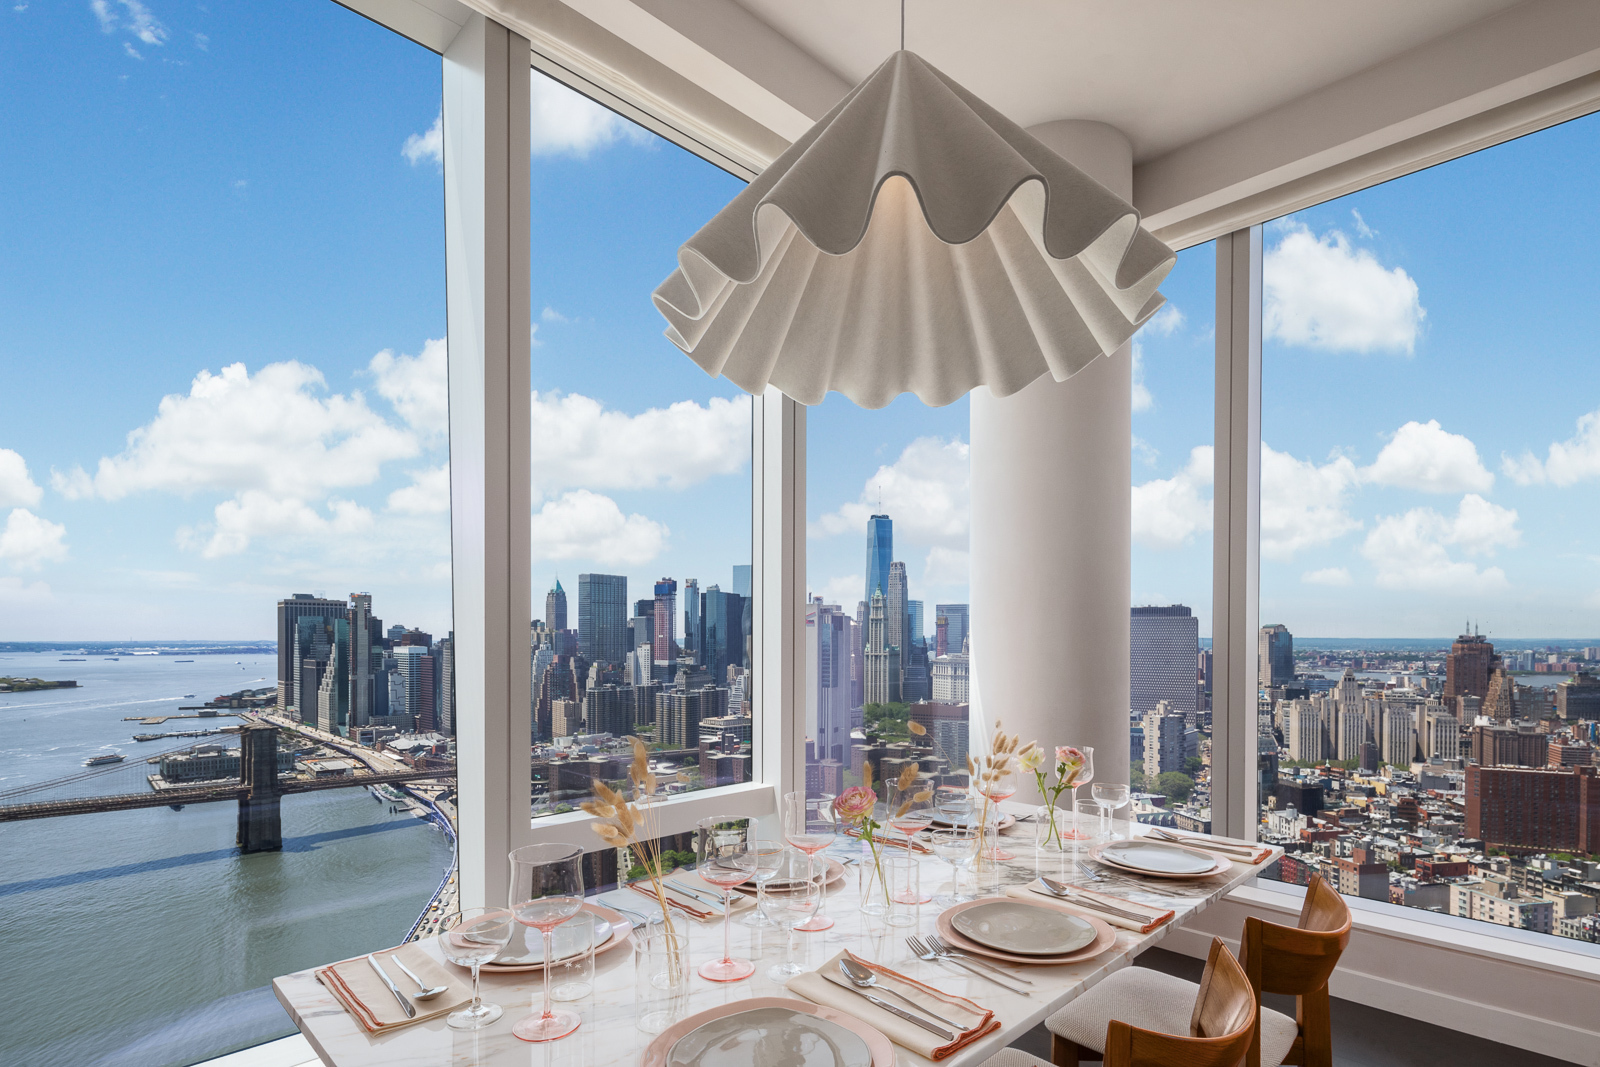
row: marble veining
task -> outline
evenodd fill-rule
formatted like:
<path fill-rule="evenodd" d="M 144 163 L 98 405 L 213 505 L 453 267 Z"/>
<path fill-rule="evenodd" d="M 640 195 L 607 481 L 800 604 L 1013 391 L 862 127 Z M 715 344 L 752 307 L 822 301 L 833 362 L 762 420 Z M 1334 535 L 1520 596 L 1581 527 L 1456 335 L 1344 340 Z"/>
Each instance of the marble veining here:
<path fill-rule="evenodd" d="M 483 996 L 506 1007 L 504 1017 L 485 1030 L 465 1034 L 448 1028 L 443 1017 L 384 1034 L 368 1035 L 308 970 L 274 979 L 274 992 L 324 1062 L 335 1067 L 631 1067 L 652 1038 L 634 1025 L 644 980 L 636 980 L 635 953 L 618 951 L 595 956 L 594 994 L 564 1007 L 578 1011 L 584 1021 L 577 1032 L 557 1042 L 530 1045 L 511 1036 L 511 1026 L 532 1009 L 543 989 L 539 972 L 483 977 Z M 1113 948 L 1095 959 L 1064 966 L 1011 968 L 1035 982 L 1031 998 L 1014 994 L 956 967 L 917 959 L 904 942 L 907 935 L 934 933 L 938 905 L 921 905 L 916 927 L 894 927 L 860 912 L 856 868 L 828 894 L 826 911 L 836 924 L 825 932 L 795 936 L 796 960 L 813 969 L 844 948 L 923 982 L 993 1008 L 1003 1023 L 1001 1030 L 939 1062 L 948 1067 L 975 1066 L 1104 977 L 1121 967 L 1233 888 L 1252 879 L 1260 868 L 1234 863 L 1230 873 L 1197 883 L 1150 880 L 1150 888 L 1172 896 L 1144 893 L 1127 885 L 1095 886 L 1143 903 L 1173 908 L 1176 918 L 1146 936 L 1120 928 Z M 692 976 L 681 1006 L 682 1016 L 748 998 L 792 995 L 766 977 L 767 968 L 784 958 L 786 938 L 780 931 L 744 927 L 734 918 L 733 952 L 757 962 L 756 975 L 744 981 L 723 985 Z M 983 891 L 999 895 L 1008 885 L 1025 884 L 1041 873 L 1078 885 L 1088 885 L 1074 867 L 1076 857 L 1040 851 L 1030 846 L 1032 826 L 1020 822 L 1004 839 L 1006 848 L 1017 856 L 988 878 Z M 679 923 L 689 931 L 691 968 L 721 953 L 722 924 Z M 949 866 L 929 855 L 918 861 L 923 888 L 935 893 L 949 884 Z M 931 1067 L 928 1059 L 896 1045 L 896 1067 Z M 642 912 L 638 895 L 625 891 L 596 898 Z M 833 855 L 855 856 L 858 844 L 835 845 Z"/>

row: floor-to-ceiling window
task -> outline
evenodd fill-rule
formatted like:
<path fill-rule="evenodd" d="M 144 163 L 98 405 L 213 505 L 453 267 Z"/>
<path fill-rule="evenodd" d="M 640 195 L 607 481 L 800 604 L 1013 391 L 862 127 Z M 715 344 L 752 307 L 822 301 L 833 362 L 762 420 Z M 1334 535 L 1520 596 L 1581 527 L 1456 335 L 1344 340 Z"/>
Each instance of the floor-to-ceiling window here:
<path fill-rule="evenodd" d="M 431 154 L 441 87 L 439 57 L 326 0 L 257 6 L 96 0 L 95 4 L 9 4 L 0 38 L 0 86 L 8 103 L 0 132 L 0 319 L 0 711 L 0 945 L 0 1061 L 21 1064 L 184 1065 L 294 1031 L 266 985 L 276 975 L 398 942 L 449 902 L 454 808 L 448 777 L 287 795 L 241 838 L 237 799 L 183 801 L 197 787 L 237 788 L 242 746 L 270 736 L 280 783 L 450 767 L 453 723 L 442 174 Z M 16 821 L 18 805 L 71 800 L 79 813 Z M 133 806 L 169 789 L 173 805 Z"/>
<path fill-rule="evenodd" d="M 633 756 L 630 736 L 645 742 L 660 791 L 668 796 L 752 779 L 751 397 L 723 378 L 711 378 L 669 341 L 649 295 L 676 267 L 677 248 L 743 187 L 740 180 L 534 70 L 531 141 L 533 616 L 530 633 L 533 765 L 532 806 L 535 818 L 569 811 L 590 797 L 594 779 L 620 783 Z"/>
<path fill-rule="evenodd" d="M 1140 329 L 1133 342 L 1132 441 L 1131 667 L 1129 721 L 1131 737 L 1129 775 L 1137 800 L 1132 808 L 1143 822 L 1205 830 L 1210 820 L 1212 526 L 1215 248 L 1210 243 L 1183 251 L 1161 287 L 1168 303 Z M 1112 768 L 1096 768 L 1097 777 L 1109 781 Z"/>
<path fill-rule="evenodd" d="M 1600 121 L 1591 116 L 1296 213 L 1268 225 L 1265 231 L 1261 466 L 1259 731 L 1268 760 L 1261 798 L 1261 836 L 1288 847 L 1278 877 L 1300 883 L 1319 873 L 1346 894 L 1568 938 L 1600 941 L 1600 829 L 1589 815 L 1600 794 L 1594 747 L 1600 723 L 1594 521 L 1600 393 L 1593 384 L 1590 294 L 1596 281 L 1591 250 L 1599 229 L 1592 174 L 1600 146 Z"/>

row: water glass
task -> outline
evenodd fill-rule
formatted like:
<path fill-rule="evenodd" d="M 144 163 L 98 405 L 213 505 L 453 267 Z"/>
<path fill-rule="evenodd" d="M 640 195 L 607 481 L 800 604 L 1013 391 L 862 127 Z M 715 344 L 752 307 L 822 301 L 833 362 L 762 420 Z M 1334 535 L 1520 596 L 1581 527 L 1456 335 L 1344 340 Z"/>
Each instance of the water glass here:
<path fill-rule="evenodd" d="M 794 884 L 782 892 L 769 894 L 764 905 L 772 922 L 787 931 L 786 960 L 769 968 L 767 973 L 769 980 L 783 982 L 804 972 L 805 968 L 795 960 L 795 930 L 804 926 L 815 915 L 823 897 L 822 875 L 814 875 Z"/>
<path fill-rule="evenodd" d="M 559 1002 L 575 1002 L 592 994 L 596 950 L 610 938 L 609 924 L 600 920 L 594 923 L 585 923 L 581 929 L 587 933 L 588 943 L 580 946 L 575 939 L 565 941 L 565 945 L 575 951 L 553 964 L 547 964 L 546 969 L 552 971 L 552 1000 Z"/>
<path fill-rule="evenodd" d="M 740 922 L 747 927 L 768 928 L 774 925 L 761 906 L 765 899 L 767 886 L 785 865 L 786 851 L 778 841 L 756 839 L 751 841 L 751 852 L 754 857 L 755 869 L 752 879 L 757 887 L 757 907 L 751 910 Z"/>
<path fill-rule="evenodd" d="M 918 857 L 905 850 L 893 849 L 883 856 L 884 875 L 888 888 L 890 902 L 886 921 L 890 926 L 903 927 L 915 927 L 918 921 L 918 905 L 921 899 L 919 875 L 920 867 Z"/>
<path fill-rule="evenodd" d="M 1073 842 L 1081 850 L 1086 851 L 1093 846 L 1104 841 L 1103 828 L 1100 821 L 1100 812 L 1099 805 L 1092 801 L 1076 801 L 1074 805 L 1075 822 L 1079 829 L 1079 835 Z"/>
<path fill-rule="evenodd" d="M 935 855 L 950 865 L 952 870 L 952 893 L 935 895 L 934 902 L 943 907 L 948 907 L 974 899 L 971 894 L 963 893 L 961 887 L 961 872 L 972 865 L 976 853 L 978 833 L 972 828 L 953 828 L 933 831 L 929 836 L 931 847 Z"/>
<path fill-rule="evenodd" d="M 503 1008 L 497 1004 L 486 1004 L 480 998 L 479 966 L 493 959 L 504 950 L 517 928 L 514 916 L 508 909 L 475 908 L 462 911 L 444 921 L 445 932 L 438 940 L 442 954 L 448 962 L 472 969 L 473 999 L 469 1006 L 447 1016 L 447 1026 L 459 1030 L 478 1030 L 491 1024 L 502 1016 Z"/>
<path fill-rule="evenodd" d="M 646 1034 L 659 1034 L 683 1018 L 687 1012 L 689 980 L 689 945 L 687 928 L 675 927 L 670 931 L 660 923 L 635 930 L 634 942 L 636 1027 Z"/>

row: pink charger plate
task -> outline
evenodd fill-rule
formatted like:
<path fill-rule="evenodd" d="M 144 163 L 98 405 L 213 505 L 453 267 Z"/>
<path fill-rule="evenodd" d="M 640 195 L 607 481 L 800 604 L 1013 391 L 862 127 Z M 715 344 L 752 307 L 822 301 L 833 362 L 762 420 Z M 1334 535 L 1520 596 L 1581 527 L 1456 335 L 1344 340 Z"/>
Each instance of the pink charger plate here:
<path fill-rule="evenodd" d="M 873 1067 L 894 1067 L 895 1059 L 894 1046 L 887 1036 L 858 1019 L 839 1011 L 798 998 L 767 997 L 743 999 L 698 1013 L 675 1024 L 657 1036 L 645 1049 L 639 1062 L 641 1067 L 664 1067 L 671 1049 L 681 1039 L 701 1026 L 716 1019 L 759 1008 L 781 1008 L 811 1014 L 852 1031 L 866 1042 L 873 1059 Z"/>
<path fill-rule="evenodd" d="M 630 943 L 632 926 L 620 913 L 600 905 L 585 902 L 580 910 L 589 912 L 612 924 L 622 924 L 622 930 L 613 929 L 610 939 L 595 949 L 596 955 Z M 537 963 L 504 965 L 489 963 L 481 965 L 480 970 L 483 975 L 509 974 L 543 970 L 543 962 Z M 580 957 L 569 957 L 575 959 Z"/>

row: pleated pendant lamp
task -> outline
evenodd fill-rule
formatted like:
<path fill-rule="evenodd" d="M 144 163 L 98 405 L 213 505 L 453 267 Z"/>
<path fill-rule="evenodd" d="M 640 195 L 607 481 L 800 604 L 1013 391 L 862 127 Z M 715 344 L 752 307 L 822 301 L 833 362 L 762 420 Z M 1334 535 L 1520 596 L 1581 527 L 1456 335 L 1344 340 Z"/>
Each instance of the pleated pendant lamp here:
<path fill-rule="evenodd" d="M 911 51 L 895 52 L 679 249 L 677 268 L 652 296 L 668 325 L 665 335 L 711 375 L 726 377 L 752 394 L 771 386 L 809 406 L 836 390 L 864 408 L 880 408 L 907 391 L 932 407 L 950 403 L 980 384 L 1005 397 L 1048 372 L 1059 382 L 1123 344 L 1165 301 L 1156 289 L 1176 260 L 1173 251 L 1141 227 L 1137 211 Z"/>

